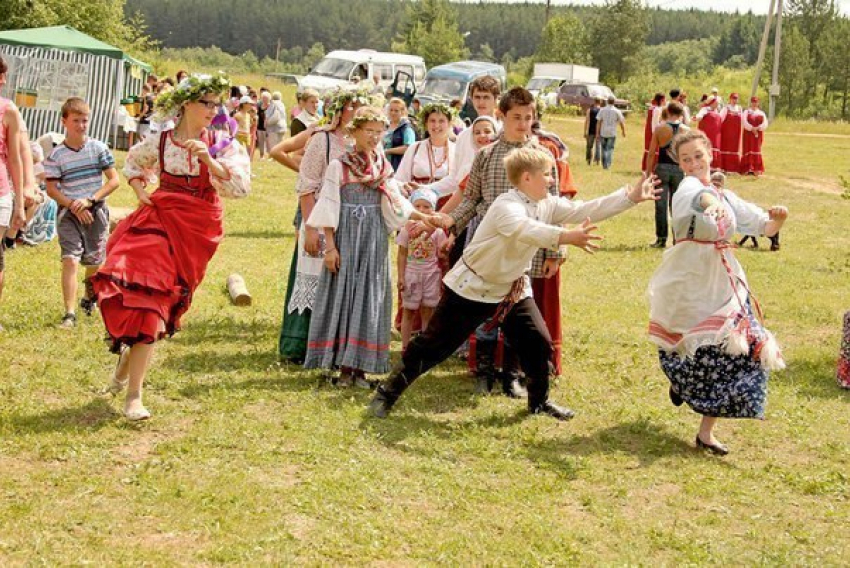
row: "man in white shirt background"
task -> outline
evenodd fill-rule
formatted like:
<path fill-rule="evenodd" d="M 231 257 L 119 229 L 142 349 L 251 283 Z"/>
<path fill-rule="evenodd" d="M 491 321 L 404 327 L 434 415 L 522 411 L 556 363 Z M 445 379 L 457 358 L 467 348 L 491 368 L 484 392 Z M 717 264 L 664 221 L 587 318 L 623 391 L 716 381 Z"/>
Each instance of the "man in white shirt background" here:
<path fill-rule="evenodd" d="M 614 148 L 617 135 L 617 126 L 619 125 L 622 132 L 622 136 L 626 137 L 625 124 L 625 119 L 621 111 L 614 106 L 616 100 L 614 96 L 609 96 L 606 106 L 601 109 L 597 116 L 597 137 L 601 137 L 602 149 L 602 168 L 608 170 L 611 166 Z"/>

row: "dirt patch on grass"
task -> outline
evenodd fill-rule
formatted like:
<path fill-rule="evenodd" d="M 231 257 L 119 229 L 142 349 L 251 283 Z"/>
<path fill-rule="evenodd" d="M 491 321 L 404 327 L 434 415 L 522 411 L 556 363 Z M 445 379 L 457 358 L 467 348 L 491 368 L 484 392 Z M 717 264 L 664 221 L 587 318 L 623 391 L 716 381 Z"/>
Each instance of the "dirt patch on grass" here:
<path fill-rule="evenodd" d="M 811 178 L 791 177 L 779 178 L 765 174 L 765 179 L 781 181 L 788 183 L 796 188 L 831 195 L 841 195 L 844 189 L 835 179 L 819 178 Z"/>

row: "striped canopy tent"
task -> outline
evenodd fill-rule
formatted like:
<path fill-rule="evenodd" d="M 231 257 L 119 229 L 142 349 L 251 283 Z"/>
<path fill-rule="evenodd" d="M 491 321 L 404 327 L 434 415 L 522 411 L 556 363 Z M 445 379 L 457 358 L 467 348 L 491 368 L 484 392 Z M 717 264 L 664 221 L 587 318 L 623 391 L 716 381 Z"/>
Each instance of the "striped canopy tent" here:
<path fill-rule="evenodd" d="M 0 96 L 14 100 L 19 107 L 33 139 L 49 132 L 62 132 L 60 108 L 67 97 L 76 96 L 83 98 L 92 109 L 89 132 L 92 137 L 115 145 L 118 129 L 117 120 L 122 99 L 138 95 L 151 70 L 150 66 L 131 57 L 119 49 L 67 26 L 53 26 L 0 32 L 0 51 L 9 68 L 6 85 L 0 89 Z"/>

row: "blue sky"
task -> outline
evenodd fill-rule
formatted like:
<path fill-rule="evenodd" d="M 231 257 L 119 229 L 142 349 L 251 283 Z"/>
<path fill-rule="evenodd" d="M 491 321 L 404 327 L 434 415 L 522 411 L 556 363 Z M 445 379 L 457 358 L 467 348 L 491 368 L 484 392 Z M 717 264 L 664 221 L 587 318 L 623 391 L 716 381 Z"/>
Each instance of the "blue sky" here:
<path fill-rule="evenodd" d="M 711 9 L 717 11 L 733 12 L 737 9 L 743 13 L 751 9 L 754 13 L 765 14 L 770 6 L 770 0 L 751 0 L 747 1 L 733 0 L 648 0 L 649 7 L 658 7 L 674 9 L 683 8 Z M 553 4 L 558 5 L 574 4 L 581 5 L 602 4 L 602 0 L 553 0 Z M 850 14 L 850 0 L 837 0 L 837 3 L 844 14 Z"/>

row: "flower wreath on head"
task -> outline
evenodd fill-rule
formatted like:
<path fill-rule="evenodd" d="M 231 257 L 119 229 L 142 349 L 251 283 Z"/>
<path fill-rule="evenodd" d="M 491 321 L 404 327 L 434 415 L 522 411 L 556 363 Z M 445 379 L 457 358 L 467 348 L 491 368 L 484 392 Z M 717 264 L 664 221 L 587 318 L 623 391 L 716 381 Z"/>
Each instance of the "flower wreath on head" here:
<path fill-rule="evenodd" d="M 384 114 L 376 110 L 367 109 L 367 111 L 354 117 L 348 126 L 349 132 L 359 128 L 363 125 L 370 122 L 380 122 L 385 128 L 389 126 L 389 121 Z"/>
<path fill-rule="evenodd" d="M 369 91 L 364 88 L 360 88 L 351 90 L 344 89 L 340 87 L 333 91 L 330 97 L 332 102 L 326 105 L 324 111 L 325 115 L 319 124 L 324 125 L 331 123 L 335 115 L 339 113 L 346 105 L 356 103 L 362 106 L 367 106 L 372 104 L 372 99 Z"/>
<path fill-rule="evenodd" d="M 184 103 L 192 101 L 198 101 L 204 94 L 212 94 L 221 96 L 231 88 L 231 82 L 227 75 L 221 71 L 215 75 L 193 75 L 183 80 L 173 89 L 158 96 L 155 102 L 155 110 L 154 117 L 156 121 L 163 122 L 175 118 L 179 113 Z"/>
<path fill-rule="evenodd" d="M 417 117 L 421 125 L 425 125 L 429 116 L 434 113 L 438 113 L 447 117 L 450 124 L 458 113 L 456 110 L 447 104 L 438 102 L 433 102 L 425 105 L 420 111 Z"/>

